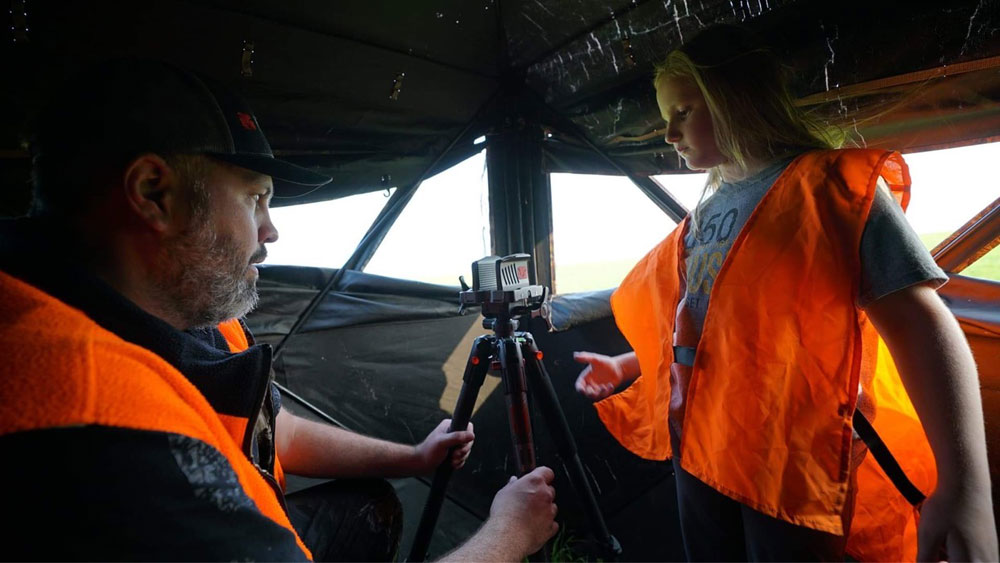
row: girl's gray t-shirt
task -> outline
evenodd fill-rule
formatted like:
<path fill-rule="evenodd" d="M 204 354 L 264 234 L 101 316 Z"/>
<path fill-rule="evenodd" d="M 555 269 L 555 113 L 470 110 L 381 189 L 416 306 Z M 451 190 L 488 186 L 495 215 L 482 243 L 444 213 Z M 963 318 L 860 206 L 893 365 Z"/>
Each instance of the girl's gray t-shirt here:
<path fill-rule="evenodd" d="M 708 307 L 710 291 L 734 240 L 764 195 L 795 157 L 790 157 L 777 162 L 752 177 L 739 182 L 721 184 L 714 194 L 701 203 L 699 214 L 699 228 L 696 238 L 693 228 L 685 235 L 687 284 L 686 305 L 691 315 L 696 332 L 700 336 Z M 862 308 L 881 297 L 918 283 L 932 282 L 937 288 L 948 280 L 947 276 L 937 265 L 904 216 L 901 208 L 886 189 L 878 188 L 862 236 L 860 251 L 862 276 L 856 303 Z"/>

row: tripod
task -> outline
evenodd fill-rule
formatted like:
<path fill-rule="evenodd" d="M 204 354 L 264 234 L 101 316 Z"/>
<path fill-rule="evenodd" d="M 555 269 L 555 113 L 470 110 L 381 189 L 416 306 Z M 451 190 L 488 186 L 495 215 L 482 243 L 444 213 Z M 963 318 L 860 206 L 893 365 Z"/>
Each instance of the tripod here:
<path fill-rule="evenodd" d="M 540 394 L 538 404 L 553 437 L 559 457 L 575 491 L 581 496 L 594 535 L 604 560 L 615 560 L 622 553 L 618 541 L 609 533 L 581 464 L 575 443 L 549 377 L 541 361 L 542 355 L 529 332 L 516 332 L 518 320 L 501 312 L 494 318 L 484 318 L 484 328 L 493 329 L 494 335 L 482 335 L 475 340 L 465 367 L 462 386 L 449 431 L 464 430 L 467 426 L 481 386 L 488 370 L 498 371 L 503 383 L 508 411 L 508 417 L 518 475 L 523 475 L 536 468 L 536 463 L 528 401 L 529 383 L 532 391 Z M 449 455 L 436 471 L 409 556 L 409 561 L 423 561 L 444 499 L 445 490 L 453 470 Z"/>

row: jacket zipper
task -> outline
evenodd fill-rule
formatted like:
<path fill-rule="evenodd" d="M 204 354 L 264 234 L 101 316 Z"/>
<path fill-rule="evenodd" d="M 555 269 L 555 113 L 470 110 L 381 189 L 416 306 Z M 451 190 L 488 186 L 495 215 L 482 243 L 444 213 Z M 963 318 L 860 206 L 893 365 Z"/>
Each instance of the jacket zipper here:
<path fill-rule="evenodd" d="M 250 412 L 244 434 L 242 449 L 246 457 L 273 490 L 278 501 L 287 517 L 288 511 L 283 491 L 275 476 L 271 472 L 260 466 L 253 456 L 254 429 L 263 408 L 264 402 L 270 392 L 273 373 L 271 368 L 272 350 L 269 344 L 262 344 L 265 357 L 265 362 L 268 367 L 266 377 L 258 378 L 258 382 L 262 381 L 263 385 L 258 385 L 254 392 L 257 398 L 254 409 Z M 272 457 L 276 457 L 274 440 L 276 412 L 270 414 L 269 426 L 272 432 L 271 440 L 272 444 Z"/>

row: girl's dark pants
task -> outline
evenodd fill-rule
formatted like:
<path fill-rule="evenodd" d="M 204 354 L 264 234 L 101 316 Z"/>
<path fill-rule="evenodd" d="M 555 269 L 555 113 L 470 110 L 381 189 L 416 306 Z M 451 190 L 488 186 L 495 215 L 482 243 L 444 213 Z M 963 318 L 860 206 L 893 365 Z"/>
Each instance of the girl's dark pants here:
<path fill-rule="evenodd" d="M 799 526 L 765 515 L 723 495 L 685 471 L 675 458 L 674 465 L 680 519 L 685 550 L 689 561 L 845 561 L 846 537 L 826 533 Z M 849 491 L 845 518 L 845 530 L 849 528 L 850 520 L 853 513 L 855 485 L 852 481 Z"/>

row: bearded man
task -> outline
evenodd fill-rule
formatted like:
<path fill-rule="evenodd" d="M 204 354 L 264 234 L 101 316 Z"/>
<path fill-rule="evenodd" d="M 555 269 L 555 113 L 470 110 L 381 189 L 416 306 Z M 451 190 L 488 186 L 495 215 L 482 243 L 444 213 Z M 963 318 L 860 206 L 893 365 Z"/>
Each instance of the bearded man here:
<path fill-rule="evenodd" d="M 5 502 L 14 519 L 0 535 L 6 558 L 58 560 L 214 560 L 391 559 L 399 541 L 399 501 L 383 478 L 429 473 L 450 455 L 453 466 L 462 466 L 472 445 L 472 430 L 448 433 L 445 420 L 417 446 L 385 442 L 300 418 L 283 411 L 271 378 L 271 348 L 257 344 L 239 319 L 256 305 L 256 266 L 279 235 L 268 214 L 271 196 L 303 193 L 331 179 L 275 158 L 250 108 L 220 85 L 165 64 L 148 61 L 120 61 L 93 68 L 58 93 L 58 101 L 40 118 L 32 147 L 35 196 L 31 217 L 0 223 L 0 434 Z M 541 468 L 505 486 L 495 497 L 489 521 L 452 557 L 473 560 L 517 560 L 539 548 L 556 530 L 551 469 Z M 283 495 L 285 472 L 338 480 L 304 500 Z"/>

